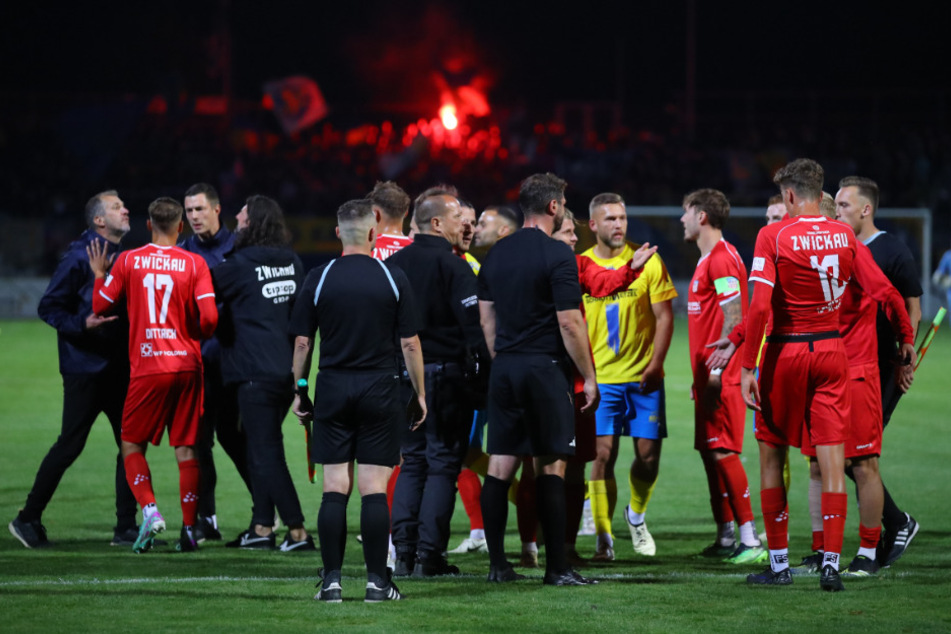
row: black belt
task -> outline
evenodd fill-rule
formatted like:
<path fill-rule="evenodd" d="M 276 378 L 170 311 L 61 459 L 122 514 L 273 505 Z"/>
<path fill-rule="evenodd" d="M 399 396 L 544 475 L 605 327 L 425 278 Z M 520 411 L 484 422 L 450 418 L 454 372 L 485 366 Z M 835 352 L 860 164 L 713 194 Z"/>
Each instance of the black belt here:
<path fill-rule="evenodd" d="M 790 343 L 809 343 L 809 350 L 813 351 L 812 343 L 816 341 L 841 338 L 840 332 L 836 330 L 817 333 L 801 334 L 784 334 L 768 335 L 766 338 L 767 343 L 777 343 L 781 344 Z"/>

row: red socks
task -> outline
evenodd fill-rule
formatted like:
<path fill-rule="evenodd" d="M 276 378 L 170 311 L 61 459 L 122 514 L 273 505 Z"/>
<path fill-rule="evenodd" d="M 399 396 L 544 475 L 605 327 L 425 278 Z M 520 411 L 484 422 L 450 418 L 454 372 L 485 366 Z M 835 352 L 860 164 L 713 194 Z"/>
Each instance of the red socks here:
<path fill-rule="evenodd" d="M 881 526 L 870 528 L 860 524 L 859 528 L 860 544 L 861 548 L 875 549 L 877 546 L 880 538 L 881 530 Z"/>
<path fill-rule="evenodd" d="M 136 500 L 141 508 L 145 508 L 149 504 L 155 504 L 155 497 L 151 482 L 151 477 L 149 467 L 144 455 L 139 452 L 135 452 L 128 455 L 124 458 L 124 463 L 127 482 Z"/>
<path fill-rule="evenodd" d="M 821 506 L 823 518 L 823 530 L 826 558 L 831 554 L 840 554 L 842 549 L 844 529 L 846 519 L 848 499 L 846 493 L 822 493 L 821 500 Z"/>
<path fill-rule="evenodd" d="M 466 513 L 470 522 L 470 530 L 484 529 L 480 500 L 482 486 L 478 476 L 475 472 L 467 468 L 461 470 L 458 479 L 458 490 Z"/>
<path fill-rule="evenodd" d="M 178 463 L 179 472 L 180 498 L 184 526 L 195 526 L 197 519 L 197 513 L 199 492 L 200 470 L 197 458 Z"/>
<path fill-rule="evenodd" d="M 761 499 L 763 515 L 769 550 L 782 550 L 788 548 L 788 509 L 785 488 L 781 486 L 762 490 Z M 841 531 L 840 533 L 840 546 L 841 544 Z"/>
<path fill-rule="evenodd" d="M 747 477 L 739 456 L 735 454 L 731 454 L 716 463 L 718 474 L 722 480 L 725 492 L 729 495 L 728 502 L 731 507 L 738 526 L 754 520 L 751 504 Z"/>

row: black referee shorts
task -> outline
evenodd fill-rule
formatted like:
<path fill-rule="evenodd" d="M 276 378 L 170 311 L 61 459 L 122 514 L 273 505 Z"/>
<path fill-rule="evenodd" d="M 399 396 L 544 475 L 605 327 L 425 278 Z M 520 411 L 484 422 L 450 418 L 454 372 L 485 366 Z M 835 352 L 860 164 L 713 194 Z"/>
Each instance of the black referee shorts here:
<path fill-rule="evenodd" d="M 566 363 L 547 355 L 499 354 L 493 362 L 489 385 L 487 453 L 502 455 L 575 455 L 575 428 L 572 384 L 567 374 Z"/>
<path fill-rule="evenodd" d="M 394 372 L 353 372 L 334 370 L 318 371 L 315 381 L 312 461 L 318 464 L 340 464 L 355 460 L 359 463 L 393 467 L 399 463 L 399 425 L 406 420 L 405 410 L 400 404 L 398 375 Z"/>

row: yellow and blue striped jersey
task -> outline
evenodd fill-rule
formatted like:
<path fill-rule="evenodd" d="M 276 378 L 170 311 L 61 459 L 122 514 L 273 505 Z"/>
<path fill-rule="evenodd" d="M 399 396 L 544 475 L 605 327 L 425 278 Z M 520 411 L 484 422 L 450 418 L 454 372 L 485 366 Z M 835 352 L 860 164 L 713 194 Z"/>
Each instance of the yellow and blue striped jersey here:
<path fill-rule="evenodd" d="M 599 383 L 612 384 L 639 382 L 642 374 L 652 356 L 656 322 L 651 305 L 677 297 L 677 293 L 660 255 L 654 254 L 648 261 L 639 277 L 625 290 L 610 296 L 599 298 L 584 295 L 584 306 L 590 341 Z M 602 267 L 616 269 L 627 265 L 638 245 L 627 243 L 623 251 L 615 258 L 603 259 L 596 256 L 593 247 L 581 254 Z"/>

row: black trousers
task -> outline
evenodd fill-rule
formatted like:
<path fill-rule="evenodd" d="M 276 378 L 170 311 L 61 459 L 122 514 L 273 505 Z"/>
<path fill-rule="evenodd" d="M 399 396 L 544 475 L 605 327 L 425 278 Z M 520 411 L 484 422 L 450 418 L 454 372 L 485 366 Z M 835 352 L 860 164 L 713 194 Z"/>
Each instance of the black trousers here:
<path fill-rule="evenodd" d="M 93 374 L 62 374 L 64 396 L 61 429 L 59 436 L 42 461 L 22 513 L 26 520 L 40 519 L 66 471 L 80 455 L 86 443 L 93 424 L 100 413 L 104 413 L 110 422 L 117 447 L 121 447 L 121 420 L 129 379 L 128 368 L 120 368 Z M 126 481 L 124 465 L 120 451 L 117 456 L 115 478 L 117 531 L 135 527 L 136 501 Z"/>
<path fill-rule="evenodd" d="M 241 423 L 247 438 L 247 463 L 252 485 L 252 523 L 267 526 L 274 525 L 274 512 L 275 506 L 287 526 L 302 526 L 304 519 L 298 496 L 286 463 L 281 426 L 293 399 L 292 380 L 282 381 L 252 381 L 238 384 L 237 397 Z"/>
<path fill-rule="evenodd" d="M 403 461 L 394 492 L 392 515 L 392 537 L 399 556 L 417 554 L 423 559 L 441 557 L 448 544 L 451 517 L 455 506 L 456 483 L 468 446 L 473 414 L 465 388 L 463 367 L 456 364 L 427 364 L 425 376 L 428 414 L 423 424 L 413 432 L 404 427 L 401 448 Z"/>
<path fill-rule="evenodd" d="M 220 367 L 216 361 L 207 362 L 203 369 L 204 395 L 204 413 L 202 417 L 197 452 L 201 473 L 199 500 L 199 516 L 208 517 L 216 514 L 216 505 L 215 492 L 217 481 L 217 473 L 213 453 L 214 442 L 216 434 L 219 443 L 234 464 L 239 474 L 251 493 L 252 487 L 247 462 L 246 436 L 239 424 L 237 398 L 234 385 L 222 385 Z"/>

